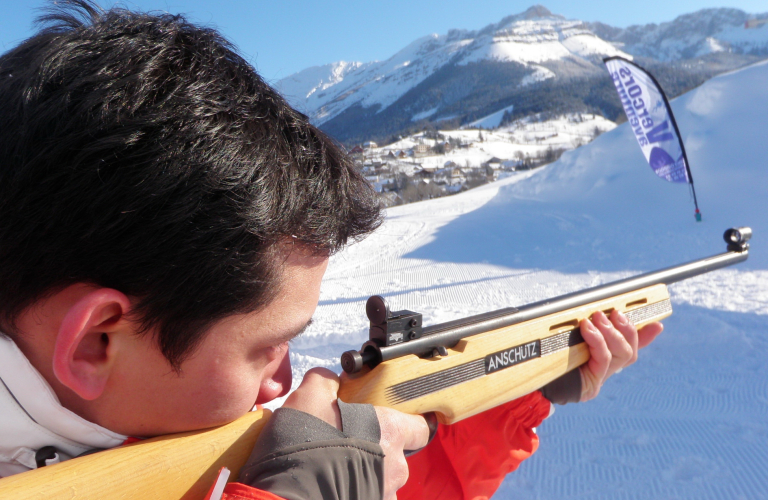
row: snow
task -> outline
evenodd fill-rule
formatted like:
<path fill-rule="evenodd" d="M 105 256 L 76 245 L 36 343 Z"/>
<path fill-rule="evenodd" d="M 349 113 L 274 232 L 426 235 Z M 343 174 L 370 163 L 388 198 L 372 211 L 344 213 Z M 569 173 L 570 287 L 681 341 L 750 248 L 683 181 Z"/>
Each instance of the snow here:
<path fill-rule="evenodd" d="M 341 61 L 335 63 L 319 66 L 311 67 L 288 77 L 280 81 L 280 90 L 286 99 L 296 102 L 301 102 L 327 89 L 342 82 L 347 75 L 354 72 L 365 68 L 365 64 L 358 62 L 349 62 Z"/>
<path fill-rule="evenodd" d="M 727 47 L 722 43 L 716 39 L 708 36 L 702 44 L 700 48 L 695 55 L 697 57 L 712 53 L 723 52 L 728 51 Z"/>
<path fill-rule="evenodd" d="M 534 72 L 530 74 L 525 76 L 521 82 L 520 86 L 525 86 L 537 83 L 556 76 L 554 72 L 544 67 L 533 65 Z"/>
<path fill-rule="evenodd" d="M 469 124 L 466 128 L 475 128 L 479 127 L 484 128 L 496 128 L 500 126 L 503 116 L 505 112 L 511 112 L 515 106 L 509 106 L 502 109 L 484 117 Z"/>
<path fill-rule="evenodd" d="M 617 55 L 628 56 L 610 44 L 602 40 L 589 31 L 583 28 L 581 21 L 570 21 L 553 17 L 548 19 L 524 20 L 516 21 L 504 29 L 496 32 L 491 39 L 479 39 L 472 51 L 461 58 L 459 65 L 484 60 L 512 61 L 526 63 L 539 63 L 566 58 L 572 56 L 584 57 L 595 56 L 607 57 Z"/>
<path fill-rule="evenodd" d="M 638 56 L 645 56 L 664 61 L 671 61 L 704 55 L 715 52 L 730 51 L 748 54 L 752 53 L 756 54 L 763 53 L 768 49 L 768 29 L 761 27 L 746 29 L 744 25 L 746 13 L 735 9 L 703 9 L 696 12 L 683 15 L 670 22 L 640 26 L 631 26 L 618 36 L 625 41 L 624 50 Z"/>
<path fill-rule="evenodd" d="M 740 46 L 747 52 L 753 49 L 768 47 L 768 25 L 764 24 L 755 28 L 748 29 L 741 26 L 730 26 L 723 29 L 717 36 L 718 39 Z"/>
<path fill-rule="evenodd" d="M 430 109 L 416 114 L 412 116 L 411 121 L 418 121 L 422 119 L 427 118 L 437 112 L 439 108 L 435 107 Z"/>
<path fill-rule="evenodd" d="M 671 103 L 686 144 L 704 221 L 694 222 L 692 201 L 685 185 L 667 183 L 653 175 L 626 123 L 541 169 L 523 172 L 461 194 L 389 209 L 385 224 L 370 237 L 332 257 L 312 326 L 292 344 L 291 358 L 297 382 L 309 367 L 320 365 L 340 370 L 337 359 L 342 351 L 357 347 L 368 338 L 364 304 L 369 295 L 382 294 L 394 309 L 422 311 L 426 326 L 503 307 L 523 304 L 724 251 L 721 232 L 731 226 L 750 225 L 755 231 L 748 262 L 671 286 L 674 314 L 665 322 L 666 332 L 642 353 L 636 364 L 609 380 L 596 401 L 562 407 L 537 429 L 542 443 L 537 453 L 507 478 L 494 499 L 525 499 L 768 498 L 768 257 L 768 182 L 766 126 L 768 111 L 768 61 L 711 80 Z"/>
<path fill-rule="evenodd" d="M 379 111 L 384 109 L 451 60 L 454 54 L 473 40 L 464 38 L 467 32 L 454 30 L 447 35 L 434 34 L 419 38 L 385 61 L 377 61 L 366 63 L 335 63 L 302 71 L 277 82 L 275 87 L 293 106 L 308 114 L 315 124 L 321 124 L 331 119 L 352 105 L 358 103 L 366 107 L 380 105 Z"/>
<path fill-rule="evenodd" d="M 596 127 L 601 133 L 615 128 L 615 124 L 600 115 L 584 114 L 568 114 L 546 120 L 539 121 L 539 117 L 535 116 L 525 118 L 494 130 L 478 130 L 470 127 L 458 130 L 441 130 L 440 134 L 448 138 L 458 139 L 468 147 L 456 148 L 446 154 L 425 156 L 406 160 L 430 168 L 441 168 L 448 162 L 453 162 L 460 167 L 471 166 L 476 167 L 494 157 L 504 160 L 515 159 L 519 153 L 532 158 L 543 153 L 549 148 L 573 149 L 592 140 Z M 383 147 L 372 149 L 368 154 L 373 157 L 385 155 L 390 151 L 408 150 L 422 142 L 431 147 L 438 141 L 422 137 L 424 133 L 418 133 Z M 472 126 L 498 126 L 504 111 L 513 109 L 511 106 L 502 109 L 475 122 Z"/>

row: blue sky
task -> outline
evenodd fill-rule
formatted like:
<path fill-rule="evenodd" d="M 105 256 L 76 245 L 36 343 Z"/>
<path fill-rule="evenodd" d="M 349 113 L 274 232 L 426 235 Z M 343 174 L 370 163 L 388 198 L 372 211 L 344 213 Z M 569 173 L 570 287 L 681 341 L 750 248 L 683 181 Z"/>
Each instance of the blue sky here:
<path fill-rule="evenodd" d="M 416 38 L 433 33 L 444 33 L 453 28 L 477 29 L 498 21 L 505 16 L 521 12 L 534 4 L 535 0 L 390 0 L 386 1 L 250 0 L 123 0 L 121 4 L 129 8 L 143 10 L 157 10 L 187 14 L 191 20 L 217 28 L 232 40 L 267 80 L 273 81 L 308 67 L 341 60 L 364 61 L 387 58 Z M 751 13 L 768 12 L 766 0 L 648 0 L 641 2 L 606 0 L 579 2 L 568 0 L 551 0 L 542 3 L 551 11 L 569 18 L 596 21 L 622 27 L 634 24 L 657 23 L 668 21 L 679 15 L 710 7 L 735 7 Z M 38 14 L 36 9 L 46 4 L 43 0 L 0 0 L 0 52 L 4 52 L 33 33 L 33 20 Z M 102 6 L 114 5 L 114 0 L 99 0 Z"/>

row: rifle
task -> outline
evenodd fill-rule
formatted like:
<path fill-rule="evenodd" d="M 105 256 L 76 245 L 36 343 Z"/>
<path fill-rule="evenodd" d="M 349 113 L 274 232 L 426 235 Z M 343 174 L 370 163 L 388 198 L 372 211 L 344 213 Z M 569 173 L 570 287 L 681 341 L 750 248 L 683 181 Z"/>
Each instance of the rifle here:
<path fill-rule="evenodd" d="M 346 351 L 340 360 L 343 368 L 339 397 L 346 402 L 378 404 L 413 414 L 435 413 L 439 422 L 450 424 L 529 393 L 587 362 L 590 354 L 579 332 L 579 322 L 597 311 L 621 310 L 638 328 L 672 314 L 667 285 L 741 262 L 748 258 L 750 227 L 728 229 L 723 236 L 728 246 L 724 253 L 519 307 L 512 307 L 428 327 L 422 326 L 422 315 L 411 311 L 391 311 L 383 297 L 371 296 L 365 307 L 370 322 L 369 339 L 360 350 Z M 0 499 L 108 499 L 113 498 L 202 499 L 224 465 L 231 470 L 234 480 L 250 454 L 259 432 L 271 414 L 268 410 L 258 410 L 218 428 L 159 437 L 0 479 Z"/>

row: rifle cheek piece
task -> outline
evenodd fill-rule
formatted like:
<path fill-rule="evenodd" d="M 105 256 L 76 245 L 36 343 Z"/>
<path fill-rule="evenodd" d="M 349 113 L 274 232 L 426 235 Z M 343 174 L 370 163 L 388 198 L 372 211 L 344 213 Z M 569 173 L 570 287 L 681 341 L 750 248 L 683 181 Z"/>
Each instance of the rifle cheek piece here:
<path fill-rule="evenodd" d="M 752 230 L 748 227 L 739 227 L 737 228 L 731 228 L 725 231 L 723 236 L 725 241 L 728 245 L 727 249 L 730 251 L 742 252 L 748 250 L 749 246 L 748 242 L 752 236 Z"/>

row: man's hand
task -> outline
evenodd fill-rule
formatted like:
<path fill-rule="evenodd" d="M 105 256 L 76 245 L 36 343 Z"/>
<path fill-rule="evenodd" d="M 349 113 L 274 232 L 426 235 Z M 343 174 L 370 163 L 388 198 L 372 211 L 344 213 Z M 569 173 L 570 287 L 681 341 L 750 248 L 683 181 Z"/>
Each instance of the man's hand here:
<path fill-rule="evenodd" d="M 635 327 L 621 312 L 614 310 L 611 314 L 610 319 L 602 312 L 593 313 L 591 320 L 584 319 L 580 325 L 582 336 L 589 347 L 591 359 L 580 368 L 582 383 L 581 402 L 587 401 L 597 396 L 603 384 L 610 376 L 637 361 L 638 350 L 650 344 L 663 329 L 663 325 L 659 323 L 650 323 L 638 331 Z"/>
<path fill-rule="evenodd" d="M 375 407 L 381 432 L 380 444 L 385 454 L 384 465 L 384 499 L 391 500 L 396 498 L 396 491 L 404 485 L 408 478 L 408 469 L 403 450 L 417 450 L 427 445 L 430 431 L 423 417 L 405 414 L 389 408 Z M 298 389 L 289 396 L 283 407 L 293 408 L 315 416 L 340 430 L 342 429 L 341 415 L 336 401 L 340 378 L 330 371 L 319 367 L 308 371 Z"/>

